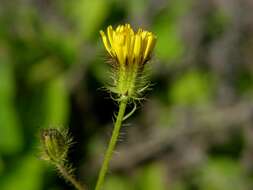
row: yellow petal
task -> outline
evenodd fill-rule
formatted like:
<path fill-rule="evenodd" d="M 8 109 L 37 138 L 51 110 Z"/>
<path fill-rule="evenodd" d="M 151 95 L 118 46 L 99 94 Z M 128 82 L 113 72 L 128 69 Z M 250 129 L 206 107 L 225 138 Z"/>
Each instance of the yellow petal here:
<path fill-rule="evenodd" d="M 141 34 L 143 41 L 145 39 L 148 34 L 148 32 L 147 31 L 143 31 Z"/>
<path fill-rule="evenodd" d="M 118 35 L 116 33 L 113 41 L 113 49 L 115 53 L 117 58 L 118 58 L 119 62 L 122 63 L 123 59 L 123 54 L 122 50 L 123 46 L 121 45 L 122 37 L 121 35 Z"/>
<path fill-rule="evenodd" d="M 129 58 L 130 50 L 131 39 L 131 35 L 129 35 L 129 32 L 126 36 L 125 34 L 125 41 L 123 49 L 124 54 L 124 58 L 128 58 L 127 57 Z"/>
<path fill-rule="evenodd" d="M 122 32 L 122 31 L 124 27 L 123 25 L 119 25 L 116 29 L 116 32 Z"/>
<path fill-rule="evenodd" d="M 108 26 L 107 29 L 107 35 L 102 31 L 100 31 L 104 45 L 106 49 L 111 56 L 116 57 L 120 64 L 125 63 L 126 59 L 130 62 L 133 62 L 134 60 L 140 64 L 141 64 L 149 59 L 151 53 L 155 45 L 156 39 L 156 37 L 150 32 L 144 30 L 140 28 L 135 33 L 133 30 L 130 25 L 131 24 L 126 24 L 122 25 L 118 25 L 116 29 L 114 30 L 112 26 Z"/>
<path fill-rule="evenodd" d="M 134 57 L 136 58 L 136 62 L 137 61 L 141 60 L 139 59 L 140 57 L 141 47 L 142 49 L 141 44 L 141 36 L 138 34 L 135 35 L 134 51 Z"/>
<path fill-rule="evenodd" d="M 107 33 L 110 44 L 111 45 L 112 45 L 114 34 L 114 32 L 112 27 L 111 24 L 108 28 L 107 26 Z"/>
<path fill-rule="evenodd" d="M 128 54 L 129 60 L 130 61 L 132 62 L 134 57 L 133 53 L 135 42 L 135 35 L 131 35 L 130 42 L 128 50 Z"/>
<path fill-rule="evenodd" d="M 130 29 L 131 28 L 130 24 L 125 24 L 125 27 Z"/>
<path fill-rule="evenodd" d="M 111 56 L 112 56 L 111 48 L 109 44 L 106 36 L 104 32 L 103 32 L 101 29 L 100 34 L 102 38 L 102 40 L 106 49 Z"/>
<path fill-rule="evenodd" d="M 139 28 L 137 32 L 137 34 L 141 35 L 143 31 L 143 29 Z"/>
<path fill-rule="evenodd" d="M 148 58 L 150 55 L 155 45 L 156 41 L 156 37 L 155 37 L 152 35 L 148 37 L 147 45 L 144 55 L 144 60 Z"/>
<path fill-rule="evenodd" d="M 115 50 L 118 60 L 120 64 L 124 64 L 124 58 L 123 51 L 123 47 L 119 45 L 114 46 L 116 47 Z"/>

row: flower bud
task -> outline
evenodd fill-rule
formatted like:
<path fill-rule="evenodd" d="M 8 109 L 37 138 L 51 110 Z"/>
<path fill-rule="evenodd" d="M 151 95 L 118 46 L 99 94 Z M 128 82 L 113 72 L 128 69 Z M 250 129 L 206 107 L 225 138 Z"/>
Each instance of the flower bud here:
<path fill-rule="evenodd" d="M 121 98 L 125 97 L 135 99 L 139 98 L 140 92 L 147 88 L 147 81 L 145 81 L 145 75 L 143 78 L 143 69 L 145 65 L 151 58 L 153 50 L 155 46 L 156 40 L 156 36 L 151 32 L 140 29 L 135 32 L 128 23 L 124 25 L 120 25 L 114 30 L 112 26 L 107 27 L 107 33 L 101 30 L 100 32 L 103 43 L 107 52 L 109 56 L 112 60 L 114 68 L 113 78 L 113 82 L 109 88 L 109 90 L 116 94 Z"/>
<path fill-rule="evenodd" d="M 60 131 L 61 130 L 50 128 L 52 129 L 45 129 L 41 132 L 41 136 L 42 150 L 43 151 L 42 155 L 42 159 L 59 163 L 66 160 L 67 154 L 72 141 L 71 142 L 71 138 L 69 138 L 66 132 Z"/>

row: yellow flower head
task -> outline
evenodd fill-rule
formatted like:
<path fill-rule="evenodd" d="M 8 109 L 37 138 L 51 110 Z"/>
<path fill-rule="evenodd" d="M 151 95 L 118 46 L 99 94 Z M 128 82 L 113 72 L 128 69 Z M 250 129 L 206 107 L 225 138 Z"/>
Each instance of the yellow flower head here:
<path fill-rule="evenodd" d="M 142 64 L 147 62 L 150 58 L 155 45 L 156 39 L 156 38 L 153 33 L 140 29 L 135 33 L 131 27 L 129 23 L 124 25 L 120 25 L 114 30 L 112 26 L 107 27 L 107 36 L 104 31 L 100 31 L 101 36 L 105 47 L 110 56 L 114 58 L 118 61 L 119 64 L 132 63 Z"/>
<path fill-rule="evenodd" d="M 119 99 L 124 98 L 138 99 L 142 94 L 144 90 L 148 88 L 148 83 L 143 76 L 143 71 L 145 63 L 150 60 L 152 52 L 154 48 L 156 42 L 156 38 L 154 34 L 150 32 L 140 29 L 135 33 L 129 24 L 120 25 L 114 30 L 112 26 L 107 27 L 107 34 L 101 30 L 100 32 L 104 45 L 107 51 L 110 56 L 116 63 L 112 73 L 112 78 L 113 80 L 108 89 L 115 94 L 116 94 Z"/>

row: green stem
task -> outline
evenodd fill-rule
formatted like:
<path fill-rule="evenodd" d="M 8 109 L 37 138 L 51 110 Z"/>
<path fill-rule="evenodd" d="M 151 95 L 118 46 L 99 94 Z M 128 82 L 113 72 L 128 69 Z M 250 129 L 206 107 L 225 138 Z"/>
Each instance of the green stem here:
<path fill-rule="evenodd" d="M 125 111 L 127 104 L 127 99 L 123 99 L 120 103 L 119 110 L 116 121 L 114 127 L 112 135 L 107 149 L 105 155 L 103 163 L 99 173 L 98 179 L 96 185 L 95 190 L 100 190 L 104 182 L 105 175 L 106 175 L 113 152 L 115 148 L 116 143 L 118 138 L 122 122 L 124 117 Z"/>
<path fill-rule="evenodd" d="M 68 170 L 64 165 L 60 164 L 56 164 L 56 166 L 57 168 L 64 178 L 65 179 L 71 183 L 77 190 L 85 190 L 85 189 L 80 183 Z"/>

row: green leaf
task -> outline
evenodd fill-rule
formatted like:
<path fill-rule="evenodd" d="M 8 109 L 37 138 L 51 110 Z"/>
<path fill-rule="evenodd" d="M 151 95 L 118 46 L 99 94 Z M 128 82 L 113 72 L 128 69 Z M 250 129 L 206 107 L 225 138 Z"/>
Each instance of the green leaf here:
<path fill-rule="evenodd" d="M 192 3 L 191 1 L 178 0 L 176 1 L 171 1 L 170 4 L 169 8 L 168 8 L 164 10 L 159 14 L 155 20 L 155 22 L 153 28 L 154 33 L 157 35 L 158 39 L 157 41 L 156 52 L 157 57 L 164 60 L 175 61 L 181 58 L 186 48 L 181 35 L 180 20 L 182 16 L 184 16 L 191 7 Z"/>
<path fill-rule="evenodd" d="M 82 41 L 78 35 L 74 34 L 72 30 L 66 30 L 68 29 L 63 30 L 60 26 L 51 21 L 43 25 L 43 28 L 40 36 L 40 40 L 39 42 L 43 49 L 47 51 L 50 55 L 49 57 L 49 61 L 58 62 L 57 64 L 61 63 L 61 65 L 65 64 L 66 66 L 74 64 L 78 61 L 76 60 L 80 45 Z M 49 71 L 50 73 L 53 71 Z"/>
<path fill-rule="evenodd" d="M 62 72 L 63 69 L 62 69 L 60 64 L 58 60 L 57 60 L 53 57 L 49 57 L 45 59 L 44 59 L 39 62 L 35 64 L 32 64 L 27 75 L 27 79 L 29 84 L 36 85 L 42 82 L 55 78 L 55 76 Z"/>
<path fill-rule="evenodd" d="M 0 108 L 0 151 L 4 154 L 12 154 L 21 151 L 23 147 L 23 138 L 21 130 L 19 124 L 17 114 L 15 110 L 14 100 L 15 96 L 15 87 L 14 74 L 12 69 L 12 65 L 9 61 L 4 53 L 0 52 Z"/>
<path fill-rule="evenodd" d="M 99 36 L 98 32 L 99 28 L 106 17 L 106 16 L 108 12 L 108 2 L 103 0 L 77 0 L 73 1 L 69 1 L 69 2 L 65 4 L 65 12 L 68 13 L 70 18 L 72 18 L 73 22 L 74 22 L 79 33 L 81 34 L 82 38 L 88 39 L 89 38 L 93 36 Z"/>
<path fill-rule="evenodd" d="M 168 189 L 165 187 L 165 174 L 163 169 L 161 165 L 157 164 L 152 164 L 145 167 L 144 168 L 140 173 L 138 177 L 137 188 L 139 190 L 164 190 Z"/>
<path fill-rule="evenodd" d="M 16 163 L 17 165 L 10 174 L 1 178 L 0 183 L 1 190 L 18 190 L 16 189 L 25 190 L 38 190 L 42 189 L 42 178 L 43 168 L 41 164 L 41 161 L 37 159 L 34 155 L 30 154 L 20 160 Z"/>
<path fill-rule="evenodd" d="M 200 189 L 211 190 L 223 190 L 227 189 L 232 190 L 248 190 L 250 186 L 250 181 L 239 162 L 234 161 L 228 158 L 220 158 L 216 159 L 213 159 L 208 161 L 207 163 L 202 169 L 197 182 L 200 186 Z"/>
<path fill-rule="evenodd" d="M 211 91 L 212 85 L 208 75 L 197 71 L 190 71 L 182 76 L 172 84 L 171 89 L 169 89 L 169 96 L 172 102 L 172 103 L 182 105 L 204 104 L 208 102 L 210 99 L 211 95 Z"/>
<path fill-rule="evenodd" d="M 1 157 L 0 158 L 0 176 L 1 176 L 4 170 L 5 165 Z"/>
<path fill-rule="evenodd" d="M 127 178 L 116 176 L 111 176 L 105 181 L 104 190 L 126 190 L 133 189 L 132 187 L 131 189 L 131 185 L 130 183 L 127 179 Z"/>
<path fill-rule="evenodd" d="M 185 50 L 185 48 L 180 35 L 179 29 L 177 23 L 172 23 L 168 24 L 168 18 L 164 17 L 155 25 L 154 30 L 155 35 L 158 36 L 157 44 L 155 49 L 157 57 L 164 60 L 175 60 L 180 59 Z"/>
<path fill-rule="evenodd" d="M 45 117 L 45 126 L 57 126 L 57 127 L 66 125 L 67 121 L 68 121 L 69 101 L 69 93 L 63 76 L 59 76 L 61 77 L 57 77 L 49 82 L 46 86 L 45 93 L 45 103 L 44 108 L 45 108 L 44 112 L 46 116 Z"/>

